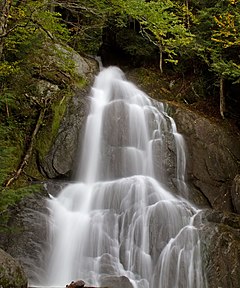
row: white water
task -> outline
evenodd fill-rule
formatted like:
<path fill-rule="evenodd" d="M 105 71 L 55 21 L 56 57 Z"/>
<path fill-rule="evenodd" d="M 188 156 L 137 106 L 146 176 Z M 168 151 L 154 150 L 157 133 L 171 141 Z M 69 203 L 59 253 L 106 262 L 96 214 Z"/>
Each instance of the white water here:
<path fill-rule="evenodd" d="M 108 276 L 125 276 L 129 278 L 133 286 L 139 288 L 200 288 L 207 287 L 203 277 L 198 232 L 194 225 L 194 218 L 198 211 L 185 200 L 171 193 L 167 170 L 174 166 L 175 186 L 179 195 L 187 196 L 187 187 L 184 179 L 186 158 L 183 139 L 177 132 L 174 120 L 164 112 L 163 105 L 157 109 L 152 105 L 151 100 L 131 83 L 125 80 L 122 71 L 114 66 L 102 71 L 96 78 L 91 97 L 91 110 L 87 119 L 81 159 L 79 161 L 78 182 L 67 186 L 56 198 L 52 197 L 48 203 L 51 214 L 50 225 L 50 250 L 48 258 L 47 274 L 42 284 L 52 286 L 64 286 L 73 280 L 82 279 L 89 285 L 104 285 Z M 168 163 L 168 153 L 172 150 L 171 156 L 174 160 L 174 165 Z"/>

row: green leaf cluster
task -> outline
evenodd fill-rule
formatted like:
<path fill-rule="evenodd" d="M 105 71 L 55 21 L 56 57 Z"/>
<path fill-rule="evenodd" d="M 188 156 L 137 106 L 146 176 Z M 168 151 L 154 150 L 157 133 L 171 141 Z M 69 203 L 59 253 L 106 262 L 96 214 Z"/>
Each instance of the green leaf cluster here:
<path fill-rule="evenodd" d="M 197 23 L 193 28 L 197 40 L 195 48 L 196 53 L 203 59 L 210 69 L 217 75 L 226 79 L 239 81 L 240 70 L 239 72 L 240 64 L 239 52 L 240 44 L 240 2 L 237 0 L 226 0 L 222 1 L 214 1 L 210 4 L 203 1 L 196 12 L 197 19 L 198 19 Z"/>
<path fill-rule="evenodd" d="M 161 1 L 159 0 L 153 1 L 135 0 L 131 0 L 127 1 L 121 0 L 122 1 L 117 1 L 118 5 L 130 16 L 137 20 L 140 25 L 140 33 L 159 48 L 161 53 L 165 53 L 167 56 L 166 61 L 169 61 L 173 63 L 177 63 L 177 58 L 178 52 L 181 48 L 190 44 L 193 38 L 193 34 L 187 30 L 183 22 L 183 20 L 180 16 L 182 11 L 181 7 L 172 1 L 168 0 Z"/>

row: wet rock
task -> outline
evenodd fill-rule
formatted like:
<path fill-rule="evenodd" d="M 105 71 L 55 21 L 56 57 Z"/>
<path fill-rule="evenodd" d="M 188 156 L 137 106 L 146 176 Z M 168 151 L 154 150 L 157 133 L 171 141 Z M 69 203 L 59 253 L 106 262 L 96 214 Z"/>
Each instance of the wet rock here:
<path fill-rule="evenodd" d="M 46 156 L 40 162 L 40 169 L 42 174 L 46 177 L 51 179 L 56 178 L 68 178 L 72 175 L 73 167 L 75 167 L 78 152 L 79 140 L 82 136 L 79 132 L 80 130 L 83 134 L 83 129 L 85 122 L 86 115 L 89 109 L 89 101 L 88 97 L 90 93 L 90 88 L 95 74 L 98 68 L 95 61 L 83 58 L 79 55 L 75 55 L 73 59 L 78 67 L 76 71 L 79 75 L 86 79 L 86 85 L 81 88 L 75 88 L 74 96 L 69 100 L 65 114 L 61 122 L 57 135 L 53 144 Z"/>
<path fill-rule="evenodd" d="M 38 267 L 40 267 L 44 255 L 41 253 L 46 249 L 47 229 L 47 225 L 46 216 L 49 214 L 46 206 L 46 200 L 48 195 L 44 189 L 38 193 L 33 194 L 24 198 L 19 204 L 12 207 L 8 214 L 8 223 L 7 221 L 8 230 L 0 232 L 0 247 L 16 259 L 20 261 L 29 280 L 37 280 Z"/>
<path fill-rule="evenodd" d="M 234 212 L 233 206 L 238 205 L 236 201 L 238 191 L 231 189 L 233 180 L 238 173 L 240 169 L 239 163 L 240 159 L 240 136 L 234 131 L 227 127 L 218 124 L 194 112 L 184 108 L 171 106 L 172 110 L 172 115 L 177 124 L 178 131 L 183 134 L 186 142 L 188 151 L 187 168 L 188 180 L 191 192 L 190 197 L 193 202 L 200 206 L 209 206 L 215 209 Z M 232 203 L 232 198 L 235 199 L 235 204 Z M 239 209 L 235 207 L 236 212 Z"/>
<path fill-rule="evenodd" d="M 203 218 L 203 224 L 200 230 L 201 243 L 204 267 L 206 272 L 206 276 L 208 281 L 208 288 L 230 287 L 235 288 L 240 287 L 240 273 L 239 275 L 240 266 L 240 216 L 236 214 L 211 210 L 207 210 L 203 212 L 202 220 Z"/>
<path fill-rule="evenodd" d="M 85 286 L 85 282 L 82 280 L 78 280 L 74 282 L 73 280 L 69 285 L 66 285 L 67 288 L 83 288 Z"/>
<path fill-rule="evenodd" d="M 111 288 L 133 288 L 133 286 L 128 278 L 124 276 L 119 276 L 121 277 L 115 276 L 103 275 L 101 278 L 101 286 Z"/>
<path fill-rule="evenodd" d="M 240 214 L 240 174 L 239 174 L 234 178 L 232 187 L 231 191 L 232 201 L 234 209 L 235 212 L 239 214 Z"/>
<path fill-rule="evenodd" d="M 24 271 L 18 261 L 17 261 L 11 256 L 5 252 L 1 249 L 0 250 L 0 287 L 7 288 L 27 288 L 28 286 L 28 281 Z"/>

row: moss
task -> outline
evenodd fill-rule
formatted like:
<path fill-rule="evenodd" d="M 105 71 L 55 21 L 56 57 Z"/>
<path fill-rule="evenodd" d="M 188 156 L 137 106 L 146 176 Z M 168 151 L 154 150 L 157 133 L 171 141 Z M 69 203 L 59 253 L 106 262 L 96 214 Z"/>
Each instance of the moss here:
<path fill-rule="evenodd" d="M 17 167 L 21 159 L 23 150 L 25 145 L 25 135 L 23 130 L 21 126 L 15 123 L 2 123 L 0 126 L 0 164 L 1 162 L 0 171 L 0 185 L 3 185 L 7 178 Z"/>
<path fill-rule="evenodd" d="M 70 95 L 70 93 L 69 92 L 64 90 L 60 93 L 64 96 L 57 101 L 55 101 L 51 106 L 51 108 L 46 116 L 44 123 L 43 122 L 42 127 L 38 134 L 36 143 L 35 147 L 38 152 L 40 157 L 42 157 L 46 155 L 46 154 L 49 150 L 57 134 L 60 124 L 65 112 Z"/>
<path fill-rule="evenodd" d="M 7 209 L 8 207 L 13 205 L 17 203 L 23 198 L 28 195 L 38 192 L 41 190 L 41 184 L 37 184 L 35 185 L 31 185 L 23 187 L 17 188 L 5 188 L 0 191 L 0 210 L 3 211 Z"/>
<path fill-rule="evenodd" d="M 0 287 L 8 288 L 19 287 L 27 287 L 27 279 L 22 269 L 18 266 L 16 266 L 14 265 L 12 260 L 7 259 L 0 268 Z"/>
<path fill-rule="evenodd" d="M 51 133 L 54 139 L 57 134 L 58 130 L 60 126 L 61 121 L 65 113 L 69 96 L 69 93 L 65 93 L 65 94 L 59 103 L 54 103 L 52 106 L 53 118 L 52 122 L 52 126 Z"/>
<path fill-rule="evenodd" d="M 42 189 L 42 185 L 41 184 L 37 184 L 35 185 L 29 185 L 24 187 L 16 188 L 5 188 L 0 190 L 0 212 L 1 210 L 0 219 L 0 231 L 8 231 L 9 229 L 8 225 L 7 225 L 9 217 L 9 208 L 10 208 L 16 205 L 25 197 L 38 192 Z"/>

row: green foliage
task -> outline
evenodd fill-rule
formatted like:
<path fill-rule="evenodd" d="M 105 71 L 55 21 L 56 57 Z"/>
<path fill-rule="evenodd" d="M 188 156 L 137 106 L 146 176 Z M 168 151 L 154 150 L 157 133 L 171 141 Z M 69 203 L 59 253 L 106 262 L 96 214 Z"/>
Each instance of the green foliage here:
<path fill-rule="evenodd" d="M 1 43 L 0 82 L 0 161 L 0 185 L 3 186 L 7 179 L 12 176 L 21 162 L 25 150 L 30 140 L 32 131 L 35 126 L 38 113 L 42 109 L 48 109 L 54 101 L 60 101 L 57 90 L 50 94 L 41 94 L 39 90 L 39 79 L 45 79 L 51 82 L 56 83 L 61 87 L 67 87 L 71 77 L 76 77 L 75 68 L 73 61 L 70 57 L 64 57 L 66 53 L 57 47 L 54 43 L 66 43 L 70 40 L 69 32 L 62 20 L 60 14 L 49 10 L 51 1 L 36 1 L 28 0 L 26 1 L 13 1 L 8 17 L 7 25 L 5 30 L 0 30 Z M 29 189 L 18 190 L 14 190 L 2 188 L 0 192 L 2 197 L 0 205 L 0 209 L 5 209 L 5 204 L 11 205 L 25 195 Z M 18 186 L 27 185 L 25 179 L 18 181 L 15 188 Z"/>
<path fill-rule="evenodd" d="M 197 26 L 198 30 L 195 30 L 197 38 L 197 44 L 195 47 L 197 52 L 204 60 L 212 71 L 223 78 L 236 81 L 239 81 L 240 71 L 239 49 L 240 47 L 240 5 L 239 1 L 226 0 L 224 1 L 215 1 L 212 6 L 203 6 L 198 12 L 198 21 Z"/>
<path fill-rule="evenodd" d="M 178 51 L 181 47 L 189 45 L 193 38 L 193 35 L 186 29 L 182 20 L 180 16 L 181 12 L 181 6 L 175 5 L 173 1 L 167 0 L 162 1 L 158 0 L 154 1 L 132 0 L 126 1 L 122 0 L 118 2 L 119 6 L 130 16 L 137 20 L 140 25 L 140 31 L 143 36 L 156 45 L 160 49 L 160 53 L 166 53 L 167 57 L 166 61 L 177 63 L 177 57 Z"/>
<path fill-rule="evenodd" d="M 0 166 L 0 186 L 2 186 L 10 173 L 15 170 L 17 166 L 20 159 L 23 146 L 23 133 L 19 132 L 18 127 L 19 127 L 16 121 L 8 119 L 9 120 L 4 123 L 6 124 L 1 123 L 0 128 L 0 161 L 1 165 Z M 16 139 L 16 131 L 18 131 L 18 136 Z"/>
<path fill-rule="evenodd" d="M 67 18 L 62 18 L 68 26 L 69 30 L 71 34 L 71 38 L 70 45 L 77 51 L 81 53 L 92 54 L 96 55 L 102 43 L 102 38 L 103 30 L 110 16 L 115 14 L 115 8 L 112 4 L 112 0 L 75 0 L 70 2 L 66 1 L 58 1 L 59 5 L 65 12 Z"/>
<path fill-rule="evenodd" d="M 13 75 L 18 73 L 20 69 L 19 66 L 19 62 L 17 61 L 13 62 L 15 63 L 10 63 L 7 61 L 5 61 L 0 63 L 0 77 L 5 77 Z"/>
<path fill-rule="evenodd" d="M 0 65 L 0 81 L 5 79 L 1 77 L 18 75 L 21 70 L 33 72 L 32 71 L 35 65 L 34 60 L 36 60 L 36 55 L 42 55 L 42 59 L 46 54 L 45 45 L 46 41 L 62 41 L 67 42 L 69 39 L 69 32 L 65 26 L 61 22 L 60 14 L 48 10 L 49 1 L 29 1 L 29 0 L 22 3 L 14 3 L 11 7 L 8 19 L 7 30 L 3 38 L 4 42 L 3 44 L 2 61 Z"/>
<path fill-rule="evenodd" d="M 117 33 L 116 34 L 116 40 L 118 44 L 119 42 L 119 47 L 128 54 L 134 57 L 150 57 L 154 54 L 156 50 L 154 46 L 148 41 L 144 38 L 138 33 L 133 30 L 125 28 L 123 28 Z"/>
<path fill-rule="evenodd" d="M 218 58 L 214 58 L 214 56 L 213 54 L 212 60 L 212 64 L 211 66 L 213 70 L 226 79 L 232 80 L 236 83 L 240 83 L 240 65 L 238 64 L 237 64 L 231 60 L 226 62 L 223 60 Z"/>
<path fill-rule="evenodd" d="M 64 95 L 61 100 L 53 102 L 48 112 L 49 116 L 48 116 L 46 121 L 43 124 L 44 129 L 41 130 L 38 135 L 36 143 L 35 148 L 38 152 L 40 158 L 44 156 L 49 150 L 57 134 L 60 124 L 62 118 L 66 110 L 67 104 L 68 101 L 71 96 L 70 92 L 66 90 L 64 90 L 60 93 L 64 94 Z M 60 99 L 62 95 L 59 95 Z"/>
<path fill-rule="evenodd" d="M 8 210 L 7 209 L 7 208 L 16 204 L 24 197 L 33 194 L 31 193 L 39 192 L 41 188 L 41 185 L 29 185 L 31 186 L 27 186 L 15 189 L 5 188 L 0 191 L 0 211 Z"/>
<path fill-rule="evenodd" d="M 68 97 L 66 90 L 65 92 L 66 94 L 59 103 L 54 103 L 52 107 L 53 113 L 52 129 L 51 134 L 53 138 L 56 136 L 60 125 L 60 123 L 63 117 L 66 110 L 66 108 Z"/>

